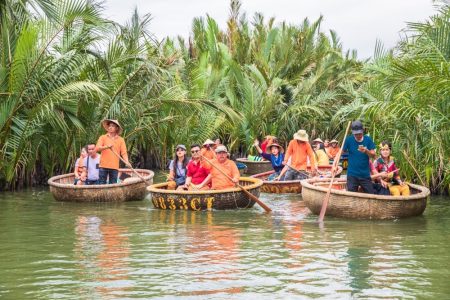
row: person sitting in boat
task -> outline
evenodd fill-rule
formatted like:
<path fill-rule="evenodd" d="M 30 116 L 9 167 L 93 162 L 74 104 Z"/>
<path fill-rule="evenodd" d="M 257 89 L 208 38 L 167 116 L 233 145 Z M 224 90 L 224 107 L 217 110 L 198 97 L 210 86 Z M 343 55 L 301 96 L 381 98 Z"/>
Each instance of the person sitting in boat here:
<path fill-rule="evenodd" d="M 95 143 L 91 143 L 87 145 L 87 149 L 88 155 L 83 160 L 83 172 L 86 179 L 85 182 L 86 185 L 94 185 L 99 183 L 99 174 L 100 158 L 101 156 L 95 151 L 96 149 L 96 145 Z"/>
<path fill-rule="evenodd" d="M 334 160 L 334 159 L 338 153 L 340 149 L 340 147 L 338 145 L 338 141 L 334 139 L 330 142 L 330 146 L 327 150 L 327 154 L 329 158 L 330 159 Z"/>
<path fill-rule="evenodd" d="M 391 145 L 388 141 L 384 141 L 379 145 L 380 149 L 380 155 L 372 164 L 372 172 L 377 181 L 385 188 L 389 189 L 390 194 L 394 196 L 410 196 L 410 191 L 409 187 L 406 183 L 402 181 L 399 175 L 398 169 L 395 163 L 394 159 L 391 155 Z"/>
<path fill-rule="evenodd" d="M 216 138 L 214 142 L 213 148 L 214 152 L 215 150 L 218 146 L 222 145 L 222 142 L 220 138 Z"/>
<path fill-rule="evenodd" d="M 207 139 L 203 144 L 201 150 L 201 157 L 205 157 L 209 160 L 212 160 L 216 158 L 215 150 L 213 149 L 215 145 L 215 142 L 210 139 Z M 206 162 L 206 160 L 201 160 L 201 163 L 204 168 L 208 168 L 209 167 L 209 163 Z"/>
<path fill-rule="evenodd" d="M 293 140 L 290 141 L 287 149 L 285 155 L 283 163 L 287 168 L 281 172 L 281 176 L 285 174 L 284 180 L 300 180 L 308 178 L 307 168 L 308 158 L 310 162 L 312 174 L 316 174 L 317 170 L 314 155 L 311 145 L 309 143 L 308 135 L 305 130 L 300 130 L 293 135 Z M 290 164 L 287 163 L 291 160 Z"/>
<path fill-rule="evenodd" d="M 118 120 L 106 119 L 102 121 L 102 125 L 107 132 L 105 135 L 100 136 L 97 142 L 95 152 L 101 152 L 99 171 L 99 184 L 106 184 L 108 179 L 108 184 L 113 184 L 117 183 L 118 172 L 120 163 L 119 155 L 123 159 L 126 165 L 130 166 L 128 159 L 127 148 L 124 139 L 120 136 L 123 130 Z"/>
<path fill-rule="evenodd" d="M 370 174 L 369 159 L 370 157 L 375 158 L 375 145 L 371 138 L 364 134 L 364 128 L 362 122 L 358 120 L 351 123 L 352 135 L 345 138 L 343 150 L 348 153 L 347 185 L 347 190 L 353 192 L 358 192 L 360 186 L 365 193 L 375 194 Z"/>
<path fill-rule="evenodd" d="M 85 146 L 81 149 L 80 156 L 76 161 L 75 164 L 74 172 L 75 176 L 74 185 L 83 185 L 85 180 L 85 177 L 83 173 L 83 162 L 84 158 L 88 155 L 87 148 L 87 146 Z"/>
<path fill-rule="evenodd" d="M 330 143 L 328 139 L 325 139 L 323 144 L 324 144 L 325 151 L 328 151 L 326 150 L 330 147 Z"/>
<path fill-rule="evenodd" d="M 267 160 L 271 161 L 272 166 L 275 172 L 275 173 L 271 174 L 268 178 L 269 181 L 273 180 L 279 176 L 284 166 L 283 164 L 284 156 L 284 151 L 283 147 L 278 144 L 274 142 L 267 147 L 265 153 L 259 146 L 259 141 L 255 139 L 254 145 L 261 156 Z"/>
<path fill-rule="evenodd" d="M 187 165 L 191 159 L 186 155 L 186 149 L 185 145 L 180 144 L 176 146 L 176 152 L 174 158 L 170 163 L 169 168 L 168 185 L 167 189 L 171 190 L 178 189 L 183 189 L 186 181 L 187 169 Z"/>
<path fill-rule="evenodd" d="M 209 169 L 204 168 L 201 163 L 201 149 L 199 144 L 195 144 L 191 146 L 191 152 L 192 158 L 187 165 L 187 175 L 185 183 L 182 187 L 182 189 L 187 190 L 203 190 L 211 188 L 208 184 L 201 184 L 205 181 L 209 174 Z"/>
<path fill-rule="evenodd" d="M 328 166 L 329 164 L 329 158 L 325 151 L 324 144 L 320 138 L 318 138 L 313 141 L 313 150 L 315 155 L 316 161 L 317 166 Z"/>
<path fill-rule="evenodd" d="M 268 135 L 266 136 L 265 136 L 264 140 L 261 144 L 261 147 L 260 147 L 263 153 L 267 153 L 267 147 L 272 144 L 276 142 L 276 137 L 274 136 Z"/>
<path fill-rule="evenodd" d="M 218 190 L 229 189 L 235 187 L 238 182 L 239 184 L 240 175 L 239 171 L 235 163 L 228 158 L 228 152 L 226 146 L 220 145 L 215 150 L 217 158 L 211 161 L 211 164 L 207 168 L 209 169 L 210 173 L 203 183 L 199 185 L 199 188 L 202 188 L 211 181 L 211 186 L 213 190 Z"/>

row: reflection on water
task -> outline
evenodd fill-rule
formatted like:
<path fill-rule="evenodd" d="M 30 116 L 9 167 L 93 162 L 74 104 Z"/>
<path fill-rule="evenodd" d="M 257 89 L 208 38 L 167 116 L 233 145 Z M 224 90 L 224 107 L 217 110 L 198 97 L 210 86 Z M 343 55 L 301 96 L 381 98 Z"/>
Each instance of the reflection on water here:
<path fill-rule="evenodd" d="M 113 220 L 102 221 L 99 217 L 94 216 L 81 216 L 76 217 L 76 225 L 75 230 L 77 239 L 74 251 L 80 265 L 80 276 L 90 280 L 94 284 L 87 287 L 86 291 L 80 291 L 81 295 L 87 294 L 92 295 L 97 295 L 103 298 L 122 292 L 132 287 L 132 282 L 127 280 L 129 249 L 128 237 L 125 235 L 127 230 L 126 227 L 115 225 Z"/>
<path fill-rule="evenodd" d="M 161 298 L 244 299 L 273 299 L 322 297 L 329 298 L 446 298 L 450 295 L 449 268 L 450 205 L 447 199 L 433 199 L 423 217 L 390 221 L 350 221 L 328 218 L 321 229 L 296 195 L 262 195 L 261 199 L 273 208 L 273 214 L 267 215 L 258 207 L 248 210 L 202 212 L 154 210 L 149 201 L 120 204 L 83 204 L 54 202 L 47 192 L 4 193 L 0 198 L 0 273 L 0 298 L 13 299 L 33 298 L 52 299 L 112 299 L 157 297 Z"/>

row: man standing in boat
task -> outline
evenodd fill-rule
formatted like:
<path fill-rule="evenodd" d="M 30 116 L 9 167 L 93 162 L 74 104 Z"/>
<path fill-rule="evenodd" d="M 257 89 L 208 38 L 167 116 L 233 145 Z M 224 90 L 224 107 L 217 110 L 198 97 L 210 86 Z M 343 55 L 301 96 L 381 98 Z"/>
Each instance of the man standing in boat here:
<path fill-rule="evenodd" d="M 109 176 L 108 184 L 112 184 L 117 183 L 119 164 L 119 159 L 118 155 L 120 155 L 127 165 L 129 165 L 127 151 L 124 139 L 120 135 L 123 130 L 118 120 L 107 119 L 102 121 L 102 125 L 107 132 L 107 134 L 100 136 L 95 149 L 96 152 L 101 152 L 99 175 L 99 184 L 105 184 Z"/>
<path fill-rule="evenodd" d="M 305 130 L 300 130 L 293 135 L 293 140 L 291 140 L 286 151 L 283 163 L 286 167 L 282 171 L 280 175 L 281 176 L 286 173 L 284 180 L 300 180 L 308 178 L 307 167 L 307 159 L 309 156 L 309 163 L 311 168 L 311 172 L 314 174 L 317 172 L 313 149 L 309 143 L 308 135 Z M 290 164 L 287 163 L 291 160 Z"/>
<path fill-rule="evenodd" d="M 365 193 L 375 194 L 372 181 L 370 175 L 370 169 L 369 158 L 375 158 L 376 155 L 375 150 L 375 145 L 372 139 L 368 136 L 364 134 L 364 128 L 362 122 L 358 120 L 352 122 L 351 128 L 352 132 L 352 136 L 348 136 L 345 140 L 344 144 L 343 151 L 348 153 L 347 186 L 347 191 L 357 192 L 359 185 Z"/>

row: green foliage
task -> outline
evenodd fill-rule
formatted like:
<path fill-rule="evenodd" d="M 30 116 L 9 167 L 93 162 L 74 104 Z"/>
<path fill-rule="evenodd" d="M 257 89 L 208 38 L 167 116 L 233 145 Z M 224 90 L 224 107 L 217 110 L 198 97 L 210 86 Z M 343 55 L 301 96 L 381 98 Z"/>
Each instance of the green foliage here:
<path fill-rule="evenodd" d="M 165 167 L 175 145 L 181 142 L 188 145 L 218 136 L 237 154 L 252 151 L 253 139 L 269 134 L 277 136 L 282 143 L 287 143 L 298 129 L 306 129 L 312 138 L 341 138 L 347 121 L 361 118 L 376 141 L 391 140 L 403 174 L 410 180 L 417 181 L 420 176 L 436 192 L 448 191 L 450 183 L 449 162 L 449 103 L 450 43 L 449 6 L 443 6 L 428 22 L 407 24 L 406 36 L 395 49 L 387 51 L 377 42 L 373 59 L 364 62 L 357 60 L 355 52 L 344 52 L 335 31 L 321 32 L 322 17 L 312 22 L 306 19 L 300 25 L 276 24 L 273 18 L 267 20 L 260 14 L 255 14 L 251 21 L 241 11 L 241 1 L 232 0 L 226 29 L 222 30 L 211 16 L 195 18 L 192 24 L 192 35 L 187 42 L 183 38 L 156 40 L 147 28 L 151 20 L 151 15 L 140 16 L 136 10 L 124 26 L 102 18 L 101 2 L 86 0 L 31 1 L 8 0 L 0 2 L 0 156 L 0 179 L 11 187 L 70 170 L 81 146 L 90 141 L 95 141 L 102 132 L 100 121 L 105 118 L 119 119 L 124 128 L 124 135 L 135 165 L 150 168 Z M 415 172 L 404 157 L 406 152 L 419 174 Z"/>

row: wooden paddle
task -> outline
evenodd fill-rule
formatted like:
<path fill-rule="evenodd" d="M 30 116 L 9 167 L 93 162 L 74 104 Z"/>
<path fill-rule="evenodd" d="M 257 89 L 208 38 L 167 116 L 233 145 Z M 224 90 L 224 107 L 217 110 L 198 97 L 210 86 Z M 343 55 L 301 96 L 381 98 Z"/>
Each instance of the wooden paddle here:
<path fill-rule="evenodd" d="M 152 185 L 148 183 L 147 182 L 134 168 L 119 155 L 111 148 L 113 147 L 109 148 L 115 156 L 116 156 L 127 166 L 148 186 Z"/>
<path fill-rule="evenodd" d="M 347 136 L 349 129 L 351 125 L 351 121 L 349 121 L 348 125 L 345 132 L 343 139 L 343 142 L 340 144 L 342 145 L 339 151 L 334 160 L 330 182 L 324 201 L 323 199 L 321 210 L 319 215 L 318 222 L 321 223 L 323 222 L 327 207 L 330 195 L 333 182 L 337 169 L 343 149 L 344 148 L 345 140 Z"/>
<path fill-rule="evenodd" d="M 249 198 L 253 200 L 257 203 L 267 212 L 271 212 L 272 210 L 260 200 L 255 196 L 249 192 L 242 186 L 238 183 L 235 183 Z M 202 155 L 200 156 L 205 159 L 209 164 L 225 176 L 231 181 L 232 181 L 232 178 L 225 173 L 218 167 L 215 165 L 207 158 Z"/>

